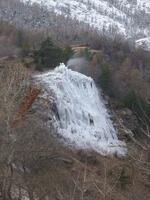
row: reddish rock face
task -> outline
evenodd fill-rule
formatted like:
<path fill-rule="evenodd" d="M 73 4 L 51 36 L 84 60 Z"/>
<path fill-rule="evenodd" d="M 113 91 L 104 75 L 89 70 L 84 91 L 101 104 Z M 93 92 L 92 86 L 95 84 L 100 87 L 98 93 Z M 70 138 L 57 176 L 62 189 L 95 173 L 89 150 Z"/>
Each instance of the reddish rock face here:
<path fill-rule="evenodd" d="M 33 103 L 40 93 L 40 90 L 35 88 L 29 88 L 29 91 L 28 92 L 24 98 L 22 103 L 17 113 L 16 114 L 15 118 L 12 124 L 12 127 L 15 127 L 19 122 L 20 121 L 21 121 L 26 112 L 27 112 L 32 105 Z"/>

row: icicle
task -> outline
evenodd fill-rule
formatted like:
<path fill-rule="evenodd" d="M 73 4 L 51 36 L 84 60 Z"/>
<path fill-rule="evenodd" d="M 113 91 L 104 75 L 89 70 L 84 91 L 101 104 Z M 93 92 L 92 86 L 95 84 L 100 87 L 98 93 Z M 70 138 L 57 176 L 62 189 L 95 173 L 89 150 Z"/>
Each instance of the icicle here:
<path fill-rule="evenodd" d="M 37 76 L 35 77 L 42 82 L 47 92 L 49 91 L 50 96 L 52 89 L 56 97 L 56 101 L 57 113 L 56 112 L 57 117 L 55 123 L 58 128 L 58 133 L 64 138 L 65 142 L 79 149 L 89 149 L 94 150 L 100 153 L 105 155 L 110 154 L 117 154 L 123 157 L 126 153 L 126 147 L 124 143 L 117 139 L 117 134 L 110 119 L 102 98 L 97 89 L 94 82 L 91 78 L 67 68 L 64 64 L 62 64 L 54 70 Z"/>

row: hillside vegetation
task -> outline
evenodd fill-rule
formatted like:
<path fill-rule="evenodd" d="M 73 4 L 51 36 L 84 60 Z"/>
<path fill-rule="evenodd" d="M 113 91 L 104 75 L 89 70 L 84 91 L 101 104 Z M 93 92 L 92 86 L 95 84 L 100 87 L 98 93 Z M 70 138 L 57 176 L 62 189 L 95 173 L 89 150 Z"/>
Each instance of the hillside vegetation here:
<path fill-rule="evenodd" d="M 29 73 L 18 59 L 13 61 L 3 61 L 4 68 L 1 72 L 0 81 L 0 105 L 2 105 L 0 108 L 0 165 L 0 199 L 5 200 L 22 200 L 26 198 L 30 200 L 43 199 L 41 200 L 52 199 L 67 199 L 65 200 L 78 199 L 97 200 L 102 199 L 109 200 L 114 199 L 119 200 L 130 199 L 131 196 L 139 200 L 141 199 L 148 200 L 150 196 L 149 190 L 150 182 L 149 177 L 150 173 L 149 168 L 149 152 L 146 148 L 142 148 L 139 144 L 134 143 L 126 136 L 126 140 L 128 147 L 128 156 L 123 159 L 112 157 L 104 157 L 93 152 L 73 151 L 63 146 L 53 135 L 57 133 L 53 126 L 49 127 L 51 131 L 48 131 L 43 120 L 45 120 L 45 114 L 47 111 L 47 106 L 46 102 L 40 103 L 40 108 L 35 100 L 41 88 L 36 88 L 32 86 L 32 90 L 27 86 L 25 87 L 24 82 L 29 81 L 30 77 Z M 126 127 L 121 132 L 121 137 L 126 135 Z"/>
<path fill-rule="evenodd" d="M 0 3 L 0 76 L 0 200 L 22 200 L 26 199 L 33 200 L 113 200 L 150 200 L 150 150 L 149 146 L 150 142 L 150 52 L 137 48 L 131 43 L 118 35 L 112 38 L 108 38 L 106 34 L 100 34 L 95 30 L 86 25 L 62 16 L 58 16 L 53 12 L 46 12 L 44 8 L 45 14 L 43 18 L 38 17 L 43 15 L 42 9 L 37 6 L 32 6 L 31 9 L 23 4 L 18 4 L 18 0 L 2 0 Z M 32 75 L 42 71 L 52 69 L 61 62 L 67 62 L 70 57 L 75 56 L 71 47 L 72 45 L 74 50 L 76 45 L 82 49 L 78 56 L 85 57 L 92 69 L 96 74 L 97 86 L 102 89 L 114 123 L 118 130 L 118 137 L 127 143 L 128 153 L 126 157 L 118 159 L 115 155 L 111 157 L 104 157 L 94 152 L 74 150 L 69 149 L 53 136 L 58 134 L 52 124 L 47 130 L 47 115 L 48 107 L 54 106 L 39 98 L 39 94 L 43 92 L 41 88 L 36 86 L 32 80 Z M 14 10 L 5 10 L 6 5 L 14 8 Z M 45 27 L 41 26 L 42 19 Z M 118 5 L 116 1 L 112 1 L 112 3 Z"/>

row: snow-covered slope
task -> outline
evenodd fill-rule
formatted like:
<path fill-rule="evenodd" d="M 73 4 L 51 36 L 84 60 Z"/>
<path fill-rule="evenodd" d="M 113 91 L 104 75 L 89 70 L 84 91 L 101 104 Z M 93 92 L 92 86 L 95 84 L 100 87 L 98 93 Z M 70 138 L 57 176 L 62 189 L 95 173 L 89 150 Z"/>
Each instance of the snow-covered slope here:
<path fill-rule="evenodd" d="M 57 14 L 63 14 L 67 16 L 69 15 L 72 18 L 78 19 L 81 22 L 87 23 L 91 26 L 100 30 L 107 30 L 113 28 L 119 29 L 118 30 L 118 32 L 124 35 L 126 34 L 125 28 L 123 24 L 122 24 L 116 20 L 112 19 L 113 14 L 115 13 L 115 18 L 127 17 L 126 16 L 126 15 L 113 6 L 109 7 L 109 5 L 107 2 L 103 1 L 89 0 L 91 1 L 85 0 L 81 1 L 81 0 L 54 0 L 30 0 L 34 3 L 38 3 L 41 5 L 45 5 L 50 9 L 54 9 Z"/>
<path fill-rule="evenodd" d="M 59 134 L 65 141 L 68 144 L 79 149 L 87 149 L 96 151 L 104 155 L 109 154 L 116 154 L 120 156 L 126 154 L 126 148 L 124 143 L 118 140 L 116 132 L 114 128 L 110 119 L 102 98 L 99 94 L 94 82 L 91 78 L 67 68 L 62 64 L 53 71 L 48 72 L 41 75 L 37 75 L 36 79 L 41 82 L 45 90 L 44 96 L 45 100 L 50 94 L 54 94 L 55 104 L 55 114 L 49 118 L 54 120 L 55 127 L 57 128 Z"/>
<path fill-rule="evenodd" d="M 147 21 L 150 20 L 150 0 L 131 0 L 133 1 L 125 0 L 31 0 L 30 3 L 37 3 L 42 6 L 47 6 L 48 9 L 52 9 L 58 14 L 62 14 L 66 16 L 69 16 L 74 19 L 74 18 L 80 21 L 88 24 L 96 29 L 101 30 L 105 32 L 110 31 L 108 32 L 112 33 L 116 32 L 123 35 L 127 37 L 133 37 L 133 34 L 138 40 L 141 36 L 145 37 L 149 36 L 150 22 Z M 29 0 L 21 0 L 26 2 Z"/>
<path fill-rule="evenodd" d="M 0 20 L 5 21 L 3 20 L 22 26 L 34 28 L 49 28 L 55 31 L 59 28 L 55 30 L 55 26 L 60 27 L 63 25 L 63 20 L 66 25 L 70 20 L 70 22 L 66 30 L 71 29 L 76 31 L 78 30 L 77 26 L 72 27 L 72 24 L 79 24 L 79 26 L 88 29 L 95 29 L 102 32 L 109 37 L 116 37 L 117 34 L 119 34 L 133 42 L 142 38 L 148 38 L 146 41 L 149 48 L 150 28 L 150 0 L 12 0 L 0 0 Z M 60 33 L 63 27 L 58 29 Z"/>
<path fill-rule="evenodd" d="M 146 38 L 143 38 L 136 41 L 136 47 L 140 47 L 148 51 L 150 51 L 150 37 Z"/>

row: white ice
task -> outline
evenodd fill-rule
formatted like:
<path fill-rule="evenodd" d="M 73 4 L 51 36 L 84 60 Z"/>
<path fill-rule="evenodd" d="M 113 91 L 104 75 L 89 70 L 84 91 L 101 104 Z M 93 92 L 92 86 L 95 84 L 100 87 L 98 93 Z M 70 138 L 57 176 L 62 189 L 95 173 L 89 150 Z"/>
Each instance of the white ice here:
<path fill-rule="evenodd" d="M 64 64 L 62 64 L 54 70 L 36 76 L 36 79 L 41 82 L 45 89 L 47 95 L 51 95 L 52 90 L 55 95 L 56 99 L 56 104 L 58 113 L 58 117 L 54 125 L 58 128 L 58 134 L 64 139 L 65 143 L 69 145 L 78 149 L 93 150 L 103 155 L 116 154 L 119 156 L 123 156 L 127 153 L 126 147 L 124 142 L 118 140 L 117 133 L 113 126 L 101 95 L 99 93 L 92 78 L 91 78 L 67 68 Z"/>
<path fill-rule="evenodd" d="M 150 51 L 150 37 L 145 37 L 147 38 L 142 38 L 136 41 L 136 47 L 140 47 L 144 49 L 145 50 Z"/>

